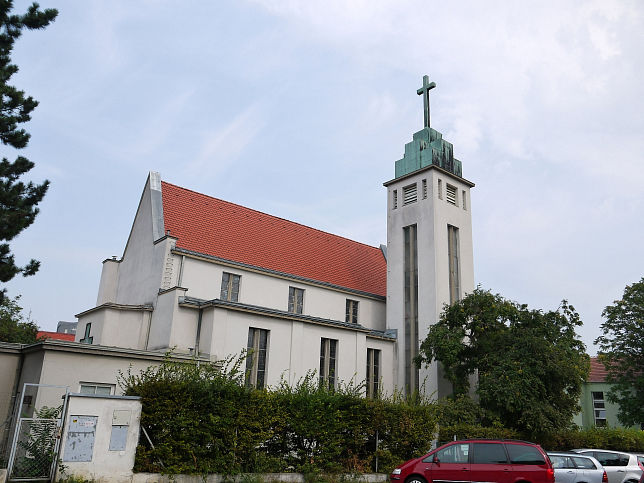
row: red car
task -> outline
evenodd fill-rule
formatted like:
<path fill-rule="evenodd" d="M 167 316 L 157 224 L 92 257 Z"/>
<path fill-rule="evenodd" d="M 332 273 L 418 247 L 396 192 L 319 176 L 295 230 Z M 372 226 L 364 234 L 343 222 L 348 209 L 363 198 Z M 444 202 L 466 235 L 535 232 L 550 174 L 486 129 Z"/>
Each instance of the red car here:
<path fill-rule="evenodd" d="M 492 483 L 555 483 L 554 470 L 550 460 L 540 446 L 528 442 L 511 440 L 466 440 L 450 442 L 421 457 L 409 461 L 394 469 L 390 477 L 391 483 L 475 483 L 479 482 Z"/>

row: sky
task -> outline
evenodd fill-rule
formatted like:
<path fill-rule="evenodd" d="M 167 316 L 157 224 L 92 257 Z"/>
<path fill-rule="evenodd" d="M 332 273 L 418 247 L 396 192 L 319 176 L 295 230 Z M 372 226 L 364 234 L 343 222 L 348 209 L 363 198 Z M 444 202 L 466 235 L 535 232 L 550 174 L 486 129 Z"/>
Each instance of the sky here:
<path fill-rule="evenodd" d="M 431 126 L 441 132 L 463 164 L 463 176 L 477 185 L 471 192 L 475 281 L 482 287 L 535 309 L 555 310 L 564 298 L 577 309 L 584 324 L 578 331 L 592 356 L 603 308 L 620 298 L 625 286 L 644 277 L 644 195 L 644 94 L 644 3 L 640 1 L 430 1 L 336 0 L 104 1 L 39 0 L 42 7 L 59 9 L 59 18 L 45 30 L 24 32 L 11 56 L 20 69 L 11 82 L 41 102 L 26 127 L 33 137 L 22 153 L 2 146 L 3 157 L 26 156 L 37 165 L 24 179 L 52 182 L 35 223 L 10 244 L 20 264 L 34 257 L 43 263 L 38 274 L 6 283 L 9 296 L 21 295 L 20 304 L 44 330 L 55 330 L 58 320 L 75 321 L 75 314 L 95 306 L 102 261 L 114 255 L 121 257 L 148 172 L 157 170 L 165 181 L 375 246 L 386 243 L 386 190 L 381 183 L 394 178 L 394 162 L 403 156 L 404 146 L 423 125 L 422 98 L 415 93 L 426 73 L 438 85 L 431 93 Z M 15 1 L 15 11 L 24 12 L 30 2 Z"/>

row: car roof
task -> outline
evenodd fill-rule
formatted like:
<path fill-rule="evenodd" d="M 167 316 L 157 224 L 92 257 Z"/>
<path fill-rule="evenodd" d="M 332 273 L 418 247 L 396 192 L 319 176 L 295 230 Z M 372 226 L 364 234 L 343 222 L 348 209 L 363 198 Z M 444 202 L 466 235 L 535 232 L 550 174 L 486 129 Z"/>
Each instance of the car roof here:
<path fill-rule="evenodd" d="M 626 455 L 630 455 L 633 453 L 631 453 L 620 451 L 610 449 L 606 449 L 586 448 L 583 448 L 579 449 L 573 449 L 569 451 L 577 453 L 583 451 L 589 451 L 608 452 L 617 453 Z"/>

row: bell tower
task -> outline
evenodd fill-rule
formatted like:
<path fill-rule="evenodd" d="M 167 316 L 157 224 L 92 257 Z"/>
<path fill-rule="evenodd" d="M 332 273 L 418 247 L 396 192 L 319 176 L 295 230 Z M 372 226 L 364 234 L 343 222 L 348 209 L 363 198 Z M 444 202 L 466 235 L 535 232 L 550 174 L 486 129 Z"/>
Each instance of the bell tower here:
<path fill-rule="evenodd" d="M 452 144 L 444 140 L 441 133 L 430 127 L 429 91 L 437 86 L 424 75 L 422 87 L 416 93 L 423 96 L 424 128 L 413 134 L 413 140 L 406 144 L 403 158 L 395 162 L 395 178 L 383 184 L 387 189 L 387 296 L 386 312 L 387 328 L 397 330 L 397 365 L 395 375 L 397 389 L 409 394 L 417 390 L 435 398 L 446 396 L 452 393 L 451 385 L 443 377 L 438 363 L 434 362 L 429 366 L 420 369 L 413 363 L 420 345 L 427 335 L 430 326 L 437 322 L 445 304 L 453 303 L 474 290 L 472 234 L 470 192 L 474 184 L 462 177 L 462 163 L 454 157 Z"/>

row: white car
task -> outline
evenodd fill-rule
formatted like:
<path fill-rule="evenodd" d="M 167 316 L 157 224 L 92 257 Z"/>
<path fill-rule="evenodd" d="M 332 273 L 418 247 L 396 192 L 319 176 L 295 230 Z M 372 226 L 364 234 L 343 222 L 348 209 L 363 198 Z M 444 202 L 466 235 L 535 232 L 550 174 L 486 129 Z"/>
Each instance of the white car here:
<path fill-rule="evenodd" d="M 547 452 L 553 466 L 555 473 L 555 483 L 608 483 L 607 473 L 600 463 L 593 456 L 562 452 Z"/>
<path fill-rule="evenodd" d="M 638 483 L 644 470 L 644 466 L 638 460 L 637 456 L 629 453 L 608 450 L 596 449 L 573 449 L 572 452 L 592 456 L 600 462 L 606 471 L 608 476 L 608 483 Z"/>

